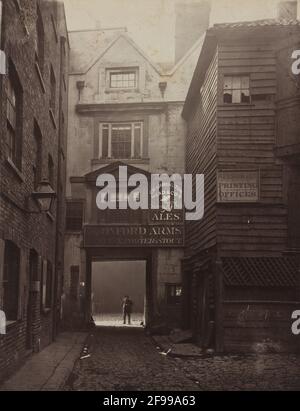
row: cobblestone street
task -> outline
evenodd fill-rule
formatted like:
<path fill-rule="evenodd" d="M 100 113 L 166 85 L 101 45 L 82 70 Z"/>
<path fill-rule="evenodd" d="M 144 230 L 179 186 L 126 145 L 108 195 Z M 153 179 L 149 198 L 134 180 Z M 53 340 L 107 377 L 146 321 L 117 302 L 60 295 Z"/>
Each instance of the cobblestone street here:
<path fill-rule="evenodd" d="M 92 390 L 105 391 L 127 391 L 160 390 L 164 391 L 203 390 L 300 390 L 300 356 L 271 354 L 267 355 L 229 356 L 191 359 L 179 358 L 174 358 L 160 354 L 152 339 L 146 336 L 142 329 L 132 328 L 115 328 L 104 327 L 95 329 L 88 339 L 89 357 L 77 361 L 64 389 L 78 391 Z"/>

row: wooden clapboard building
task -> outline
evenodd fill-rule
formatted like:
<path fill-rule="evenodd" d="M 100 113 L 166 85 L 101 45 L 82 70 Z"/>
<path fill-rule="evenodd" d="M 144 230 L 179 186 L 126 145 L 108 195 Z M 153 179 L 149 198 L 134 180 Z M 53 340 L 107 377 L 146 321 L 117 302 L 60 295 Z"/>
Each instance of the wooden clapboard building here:
<path fill-rule="evenodd" d="M 292 51 L 299 48 L 300 23 L 295 20 L 286 19 L 216 25 L 208 30 L 183 111 L 188 127 L 186 160 L 188 173 L 205 173 L 205 215 L 201 221 L 188 223 L 186 229 L 187 249 L 184 264 L 185 321 L 193 329 L 196 340 L 204 347 L 215 347 L 219 352 L 269 350 L 282 351 L 299 349 L 300 340 L 291 333 L 291 313 L 300 306 L 299 279 L 300 224 L 299 208 L 300 204 L 299 131 L 300 124 L 299 79 L 292 71 Z"/>

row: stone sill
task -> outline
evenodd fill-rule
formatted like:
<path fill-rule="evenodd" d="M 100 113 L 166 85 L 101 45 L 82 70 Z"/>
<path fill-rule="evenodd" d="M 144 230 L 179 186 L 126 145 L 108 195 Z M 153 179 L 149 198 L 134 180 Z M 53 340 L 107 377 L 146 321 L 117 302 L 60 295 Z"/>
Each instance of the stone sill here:
<path fill-rule="evenodd" d="M 126 93 L 134 93 L 141 94 L 140 89 L 136 88 L 106 88 L 105 90 L 105 94 L 109 94 Z"/>

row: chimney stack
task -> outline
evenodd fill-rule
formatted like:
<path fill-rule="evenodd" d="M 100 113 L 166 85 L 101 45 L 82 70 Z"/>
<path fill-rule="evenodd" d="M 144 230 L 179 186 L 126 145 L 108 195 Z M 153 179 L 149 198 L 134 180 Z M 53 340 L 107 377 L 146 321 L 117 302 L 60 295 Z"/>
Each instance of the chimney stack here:
<path fill-rule="evenodd" d="M 281 1 L 278 5 L 278 19 L 292 20 L 296 20 L 297 18 L 297 1 Z"/>
<path fill-rule="evenodd" d="M 210 1 L 206 0 L 201 0 L 195 1 L 179 1 L 175 6 L 176 17 L 175 36 L 175 62 L 179 61 L 203 34 L 209 28 L 210 8 Z"/>

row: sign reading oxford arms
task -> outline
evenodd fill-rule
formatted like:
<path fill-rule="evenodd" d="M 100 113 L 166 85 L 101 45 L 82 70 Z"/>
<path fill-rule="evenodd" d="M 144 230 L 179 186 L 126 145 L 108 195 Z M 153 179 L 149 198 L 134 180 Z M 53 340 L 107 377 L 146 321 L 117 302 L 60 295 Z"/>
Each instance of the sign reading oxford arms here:
<path fill-rule="evenodd" d="M 184 247 L 184 225 L 156 225 L 93 225 L 85 226 L 84 231 L 84 247 L 136 247 Z"/>
<path fill-rule="evenodd" d="M 87 225 L 84 229 L 84 247 L 146 247 L 184 247 L 184 213 L 180 210 L 173 210 L 169 211 L 163 210 L 149 210 L 148 219 L 148 224 L 119 224 Z"/>

